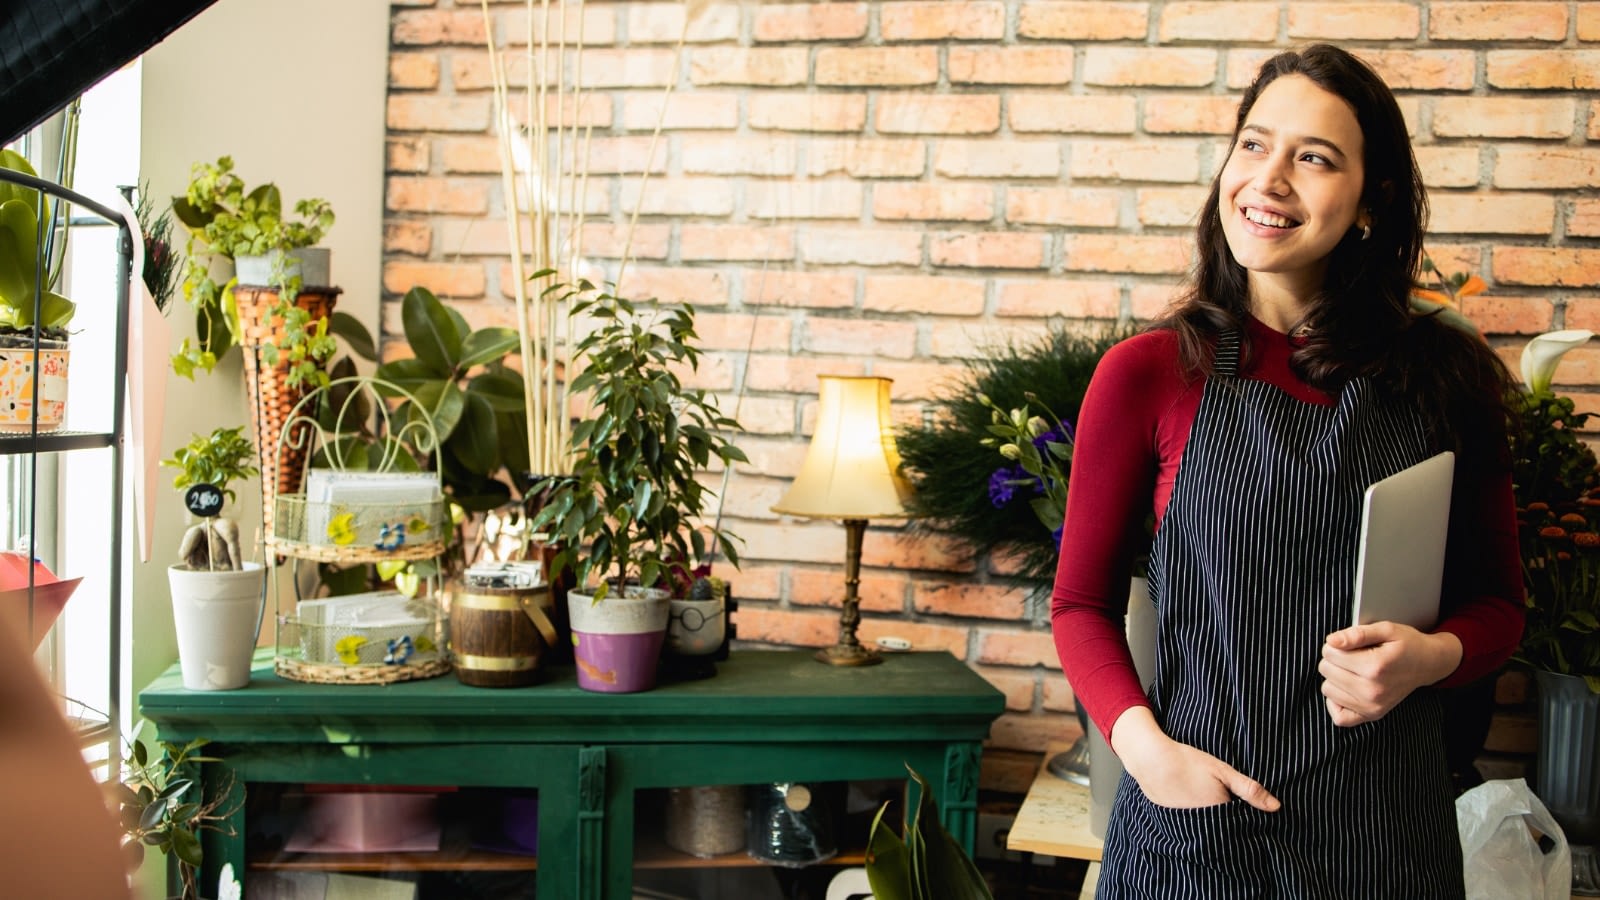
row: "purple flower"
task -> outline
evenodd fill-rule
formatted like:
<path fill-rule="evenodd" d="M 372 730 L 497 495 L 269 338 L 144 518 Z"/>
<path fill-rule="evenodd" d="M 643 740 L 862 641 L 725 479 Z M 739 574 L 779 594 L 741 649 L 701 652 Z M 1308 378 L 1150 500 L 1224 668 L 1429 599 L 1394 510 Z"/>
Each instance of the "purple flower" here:
<path fill-rule="evenodd" d="M 996 508 L 1003 508 L 1011 502 L 1014 496 L 1014 482 L 1016 478 L 1015 472 L 1019 467 L 1009 466 L 996 469 L 990 476 L 988 482 L 988 495 L 992 506 Z"/>

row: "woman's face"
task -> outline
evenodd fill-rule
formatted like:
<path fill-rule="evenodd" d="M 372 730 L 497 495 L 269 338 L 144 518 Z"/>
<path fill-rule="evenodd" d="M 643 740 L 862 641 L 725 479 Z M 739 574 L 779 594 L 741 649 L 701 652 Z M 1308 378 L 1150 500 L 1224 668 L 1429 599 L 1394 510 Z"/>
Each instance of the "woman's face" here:
<path fill-rule="evenodd" d="M 1247 270 L 1253 300 L 1282 292 L 1302 303 L 1321 287 L 1331 251 L 1352 229 L 1368 222 L 1360 207 L 1363 185 L 1363 136 L 1351 106 L 1302 75 L 1285 75 L 1271 82 L 1259 95 L 1240 130 L 1219 179 L 1219 211 L 1224 234 L 1234 259 Z"/>

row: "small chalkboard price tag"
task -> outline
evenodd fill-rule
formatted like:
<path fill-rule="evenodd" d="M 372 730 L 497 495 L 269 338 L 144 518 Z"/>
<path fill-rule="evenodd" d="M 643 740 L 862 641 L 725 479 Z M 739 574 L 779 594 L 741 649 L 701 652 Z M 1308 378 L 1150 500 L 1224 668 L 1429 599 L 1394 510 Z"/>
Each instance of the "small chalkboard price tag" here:
<path fill-rule="evenodd" d="M 223 502 L 223 492 L 215 486 L 210 484 L 201 483 L 193 485 L 186 490 L 184 499 L 187 509 L 194 515 L 206 518 L 215 517 L 220 515 Z"/>

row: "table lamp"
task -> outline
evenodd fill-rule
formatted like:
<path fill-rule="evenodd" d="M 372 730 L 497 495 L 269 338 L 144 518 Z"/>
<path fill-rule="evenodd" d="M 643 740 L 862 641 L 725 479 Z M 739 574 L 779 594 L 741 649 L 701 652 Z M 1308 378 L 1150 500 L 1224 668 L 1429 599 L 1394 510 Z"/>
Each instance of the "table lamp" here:
<path fill-rule="evenodd" d="M 772 508 L 774 512 L 805 517 L 842 519 L 846 530 L 845 587 L 838 643 L 815 654 L 820 661 L 839 666 L 863 666 L 881 662 L 881 657 L 860 645 L 855 633 L 860 620 L 858 590 L 862 542 L 868 518 L 907 518 L 911 487 L 899 472 L 900 460 L 893 436 L 889 396 L 890 379 L 882 377 L 821 375 L 820 400 L 814 434 L 802 466 L 786 494 Z"/>

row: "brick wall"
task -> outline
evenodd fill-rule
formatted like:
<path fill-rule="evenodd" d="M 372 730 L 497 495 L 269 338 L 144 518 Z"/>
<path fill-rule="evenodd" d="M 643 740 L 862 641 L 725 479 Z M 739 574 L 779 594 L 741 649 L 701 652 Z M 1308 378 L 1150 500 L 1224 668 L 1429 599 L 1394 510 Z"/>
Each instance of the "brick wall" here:
<path fill-rule="evenodd" d="M 738 579 L 740 637 L 779 644 L 822 646 L 835 637 L 843 535 L 838 523 L 783 519 L 767 511 L 798 467 L 809 434 L 818 372 L 892 376 L 896 416 L 912 422 L 976 347 L 999 336 L 1036 334 L 1050 322 L 1147 318 L 1165 305 L 1187 264 L 1190 223 L 1224 154 L 1236 97 L 1262 60 L 1279 49 L 1318 40 L 1336 41 L 1370 60 L 1400 95 L 1435 209 L 1429 251 L 1445 270 L 1477 272 L 1492 288 L 1465 307 L 1513 364 L 1526 337 L 1552 327 L 1600 327 L 1600 42 L 1600 2 L 1049 2 L 1042 0 L 906 1 L 712 4 L 694 19 L 681 60 L 672 51 L 686 11 L 680 2 L 584 3 L 585 79 L 594 87 L 581 116 L 594 125 L 586 245 L 593 261 L 611 273 L 645 165 L 651 172 L 623 292 L 697 304 L 708 357 L 697 382 L 739 400 L 750 464 L 735 471 L 726 496 L 727 523 L 748 542 Z M 385 328 L 397 334 L 398 296 L 417 283 L 435 289 L 478 325 L 511 321 L 484 18 L 469 0 L 399 0 L 392 15 L 384 273 Z M 1007 712 L 992 731 L 991 748 L 1029 752 L 1076 734 L 1072 696 L 1055 659 L 1045 611 L 997 583 L 998 561 L 969 562 L 954 547 L 877 522 L 866 535 L 863 637 L 893 634 L 961 656 L 1007 694 Z M 523 3 L 492 5 L 494 40 L 511 50 L 513 91 L 527 85 Z M 1600 349 L 1575 351 L 1562 374 L 1587 407 L 1600 409 Z M 1029 758 L 997 753 L 987 781 L 1006 785 L 1027 774 Z M 667 81 L 673 82 L 660 149 L 647 152 Z M 1496 733 L 1519 752 L 1515 720 Z"/>

